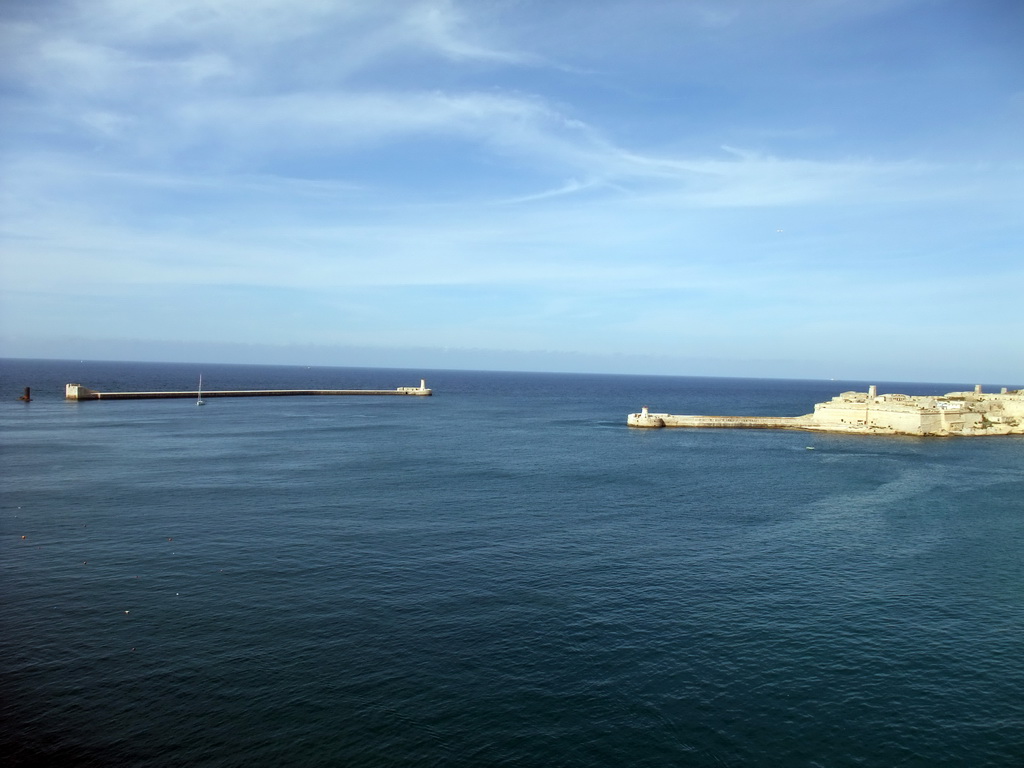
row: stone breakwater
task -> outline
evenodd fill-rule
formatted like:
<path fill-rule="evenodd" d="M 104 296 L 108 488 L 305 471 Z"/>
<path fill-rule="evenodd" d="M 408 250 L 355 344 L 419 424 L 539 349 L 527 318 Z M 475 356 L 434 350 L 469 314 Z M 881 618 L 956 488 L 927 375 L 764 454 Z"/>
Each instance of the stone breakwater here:
<path fill-rule="evenodd" d="M 912 396 L 895 393 L 879 395 L 874 385 L 866 392 L 844 392 L 824 403 L 815 404 L 814 413 L 790 417 L 718 416 L 651 413 L 645 405 L 640 412 L 628 415 L 627 424 L 632 427 L 645 428 L 679 427 L 700 428 L 784 429 L 862 434 L 932 436 L 971 436 L 1024 434 L 1024 390 L 1002 390 L 998 393 L 984 393 L 980 385 L 971 392 L 956 392 L 933 396 Z"/>
<path fill-rule="evenodd" d="M 432 390 L 427 387 L 422 379 L 419 387 L 401 387 L 389 390 L 337 390 L 315 389 L 289 390 L 204 390 L 200 393 L 203 398 L 244 397 L 289 396 L 432 396 Z M 119 400 L 185 398 L 197 399 L 200 394 L 198 390 L 168 391 L 101 392 L 74 383 L 67 383 L 66 388 L 66 400 Z"/>

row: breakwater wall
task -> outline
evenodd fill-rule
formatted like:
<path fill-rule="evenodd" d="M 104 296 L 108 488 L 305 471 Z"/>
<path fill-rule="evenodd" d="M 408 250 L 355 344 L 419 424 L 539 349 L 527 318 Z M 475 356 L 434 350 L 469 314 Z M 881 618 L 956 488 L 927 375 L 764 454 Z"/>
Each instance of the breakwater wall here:
<path fill-rule="evenodd" d="M 66 384 L 66 399 L 79 401 L 92 400 L 121 400 L 189 398 L 198 400 L 200 393 L 203 399 L 230 397 L 306 396 L 431 396 L 433 391 L 425 386 L 425 381 L 421 381 L 420 387 L 401 387 L 389 390 L 307 389 L 282 390 L 203 390 L 201 393 L 197 390 L 165 391 L 102 392 L 74 383 Z"/>
<path fill-rule="evenodd" d="M 814 413 L 792 417 L 762 417 L 683 415 L 650 412 L 647 406 L 627 417 L 627 424 L 632 427 L 649 428 L 675 427 L 807 430 L 855 434 L 929 436 L 971 436 L 1024 435 L 1024 389 L 1010 390 L 1004 386 L 999 393 L 985 393 L 978 384 L 974 390 L 934 395 L 879 394 L 873 384 L 866 392 L 849 391 L 841 393 L 829 401 L 815 404 Z"/>
<path fill-rule="evenodd" d="M 639 413 L 630 414 L 627 420 L 628 426 L 650 428 L 673 427 L 706 428 L 771 429 L 815 429 L 815 424 L 809 416 L 783 417 L 710 416 L 706 415 L 679 415 L 664 413 L 650 413 L 646 407 Z"/>

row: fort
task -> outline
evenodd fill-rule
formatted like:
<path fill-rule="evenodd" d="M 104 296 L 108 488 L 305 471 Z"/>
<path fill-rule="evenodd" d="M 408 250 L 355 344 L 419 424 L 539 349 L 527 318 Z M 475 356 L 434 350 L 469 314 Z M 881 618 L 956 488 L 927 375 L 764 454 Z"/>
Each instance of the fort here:
<path fill-rule="evenodd" d="M 639 413 L 629 414 L 628 426 L 642 428 L 681 427 L 700 428 L 788 429 L 875 435 L 948 436 L 1024 435 L 1024 390 L 1002 390 L 998 393 L 985 393 L 979 384 L 973 391 L 948 393 L 940 396 L 915 396 L 900 394 L 878 394 L 876 386 L 870 386 L 867 392 L 847 391 L 814 406 L 814 413 L 794 417 L 712 416 L 651 413 L 645 405 Z"/>
<path fill-rule="evenodd" d="M 69 400 L 111 400 L 185 398 L 207 398 L 285 396 L 431 396 L 433 391 L 426 387 L 425 380 L 421 380 L 419 387 L 402 387 L 386 390 L 336 390 L 314 389 L 290 390 L 201 390 L 164 391 L 110 392 L 100 392 L 76 383 L 66 383 L 65 397 Z"/>

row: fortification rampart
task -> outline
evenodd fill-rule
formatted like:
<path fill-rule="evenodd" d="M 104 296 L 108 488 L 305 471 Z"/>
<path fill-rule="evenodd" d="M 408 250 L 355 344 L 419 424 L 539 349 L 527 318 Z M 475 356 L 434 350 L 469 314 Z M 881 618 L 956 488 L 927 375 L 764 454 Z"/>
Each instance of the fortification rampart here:
<path fill-rule="evenodd" d="M 702 428 L 788 429 L 865 434 L 932 436 L 963 435 L 967 436 L 1024 434 L 1024 390 L 1010 391 L 1004 388 L 1000 393 L 984 393 L 979 385 L 973 392 L 955 392 L 940 396 L 912 396 L 896 393 L 879 395 L 873 385 L 867 392 L 845 392 L 824 403 L 815 404 L 814 413 L 792 417 L 765 417 L 678 415 L 651 412 L 645 405 L 639 413 L 630 414 L 626 421 L 629 426 L 641 428 L 679 427 Z"/>

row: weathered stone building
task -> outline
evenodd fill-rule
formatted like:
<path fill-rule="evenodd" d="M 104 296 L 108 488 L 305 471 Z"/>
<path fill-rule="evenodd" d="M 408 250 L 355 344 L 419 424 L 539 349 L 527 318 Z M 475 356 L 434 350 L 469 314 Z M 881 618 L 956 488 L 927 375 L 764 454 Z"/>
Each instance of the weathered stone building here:
<path fill-rule="evenodd" d="M 1004 387 L 1000 393 L 985 393 L 979 385 L 972 392 L 954 392 L 939 396 L 914 396 L 896 393 L 879 395 L 873 385 L 867 392 L 846 391 L 826 402 L 816 404 L 812 414 L 794 417 L 743 417 L 676 415 L 664 413 L 650 413 L 647 407 L 628 417 L 627 424 L 637 427 L 773 428 L 869 434 L 897 434 L 927 436 L 1024 434 L 1024 390 L 1009 391 Z"/>

